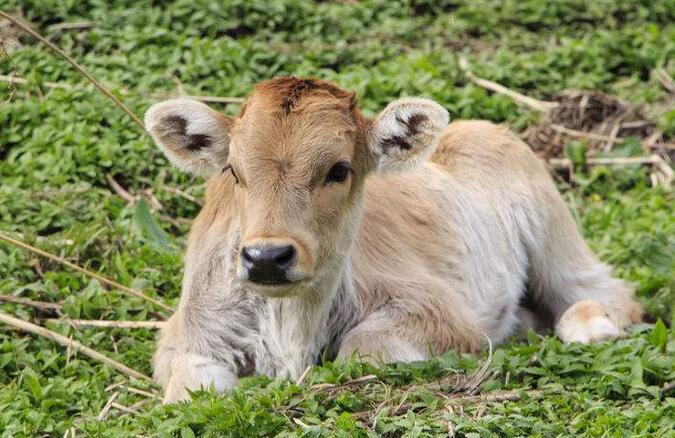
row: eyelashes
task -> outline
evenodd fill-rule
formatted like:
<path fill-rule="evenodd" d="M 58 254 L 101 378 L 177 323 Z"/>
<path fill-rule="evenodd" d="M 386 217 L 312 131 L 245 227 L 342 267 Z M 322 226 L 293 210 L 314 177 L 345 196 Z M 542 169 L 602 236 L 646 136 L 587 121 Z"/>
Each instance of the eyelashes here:
<path fill-rule="evenodd" d="M 228 171 L 229 170 L 232 175 L 235 179 L 235 184 L 239 184 L 239 179 L 234 170 L 231 164 L 227 164 L 223 169 L 222 172 L 224 173 Z"/>

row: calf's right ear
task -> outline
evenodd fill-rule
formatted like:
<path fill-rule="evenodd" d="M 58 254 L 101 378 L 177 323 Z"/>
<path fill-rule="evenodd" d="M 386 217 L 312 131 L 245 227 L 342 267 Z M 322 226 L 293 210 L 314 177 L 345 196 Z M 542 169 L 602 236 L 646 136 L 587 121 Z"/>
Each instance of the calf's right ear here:
<path fill-rule="evenodd" d="M 234 118 L 226 116 L 211 109 L 207 105 L 191 99 L 179 98 L 158 103 L 150 107 L 145 114 L 145 127 L 162 151 L 174 165 L 189 173 L 202 176 L 208 176 L 223 169 L 227 164 L 231 131 L 234 124 Z"/>

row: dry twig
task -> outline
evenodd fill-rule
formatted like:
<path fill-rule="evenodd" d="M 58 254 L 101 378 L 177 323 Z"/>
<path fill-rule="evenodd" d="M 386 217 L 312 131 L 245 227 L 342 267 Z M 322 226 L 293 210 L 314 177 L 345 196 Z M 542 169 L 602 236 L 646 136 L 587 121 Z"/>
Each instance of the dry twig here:
<path fill-rule="evenodd" d="M 8 83 L 12 85 L 18 84 L 25 85 L 31 84 L 28 80 L 17 76 L 4 75 L 0 75 L 0 81 Z M 52 82 L 43 82 L 39 85 L 49 88 L 58 89 L 70 90 L 73 88 L 69 85 Z"/>
<path fill-rule="evenodd" d="M 544 395 L 544 391 L 535 389 L 533 390 L 516 390 L 491 392 L 477 395 L 465 395 L 453 397 L 454 396 L 449 397 L 446 403 L 446 406 L 452 406 L 460 404 L 465 404 L 488 403 L 508 401 L 519 401 L 524 395 L 530 398 L 539 398 Z"/>
<path fill-rule="evenodd" d="M 127 382 L 123 381 L 121 381 L 109 385 L 105 388 L 104 389 L 105 392 L 108 392 L 119 387 L 124 385 Z"/>
<path fill-rule="evenodd" d="M 554 130 L 572 137 L 592 140 L 610 143 L 617 143 L 621 142 L 625 140 L 624 138 L 614 136 L 614 137 L 607 136 L 590 132 L 586 132 L 572 129 L 559 125 L 555 124 L 551 124 L 550 127 Z"/>
<path fill-rule="evenodd" d="M 448 400 L 445 405 L 448 412 L 454 412 L 452 406 L 457 406 L 463 415 L 463 405 L 475 404 L 496 403 L 507 401 L 517 401 L 524 397 L 536 398 L 540 398 L 546 394 L 546 391 L 534 389 L 535 390 L 523 390 L 501 391 L 476 395 L 466 395 L 447 398 Z M 400 404 L 388 414 L 392 416 L 404 415 L 412 409 L 414 405 L 406 404 Z M 362 420 L 374 418 L 376 410 L 370 409 L 354 413 L 355 417 Z M 548 390 L 548 394 L 556 391 Z"/>
<path fill-rule="evenodd" d="M 667 91 L 672 94 L 675 94 L 675 83 L 666 70 L 662 68 L 655 69 L 656 78 Z"/>
<path fill-rule="evenodd" d="M 457 388 L 457 392 L 461 392 L 470 395 L 472 395 L 478 392 L 479 388 L 493 373 L 488 370 L 492 362 L 493 354 L 493 346 L 491 340 L 487 335 L 483 334 L 488 342 L 489 349 L 488 352 L 488 356 L 482 366 L 478 369 L 470 376 L 469 381 Z"/>
<path fill-rule="evenodd" d="M 128 407 L 114 401 L 111 405 L 112 407 L 117 409 L 124 413 L 134 415 L 139 413 L 139 411 L 138 410 L 131 407 Z"/>
<path fill-rule="evenodd" d="M 128 203 L 135 203 L 138 197 L 133 195 L 121 186 L 114 178 L 111 174 L 106 174 L 105 177 L 112 190 L 119 196 L 124 199 Z"/>
<path fill-rule="evenodd" d="M 199 199 L 195 197 L 184 191 L 174 187 L 164 185 L 160 188 L 166 191 L 177 195 L 192 202 L 201 207 L 203 207 L 203 202 Z"/>
<path fill-rule="evenodd" d="M 138 328 L 153 329 L 160 329 L 165 325 L 165 321 L 122 321 L 100 320 L 88 320 L 68 319 L 66 318 L 62 319 L 50 318 L 45 321 L 60 323 L 66 323 L 75 327 L 82 328 L 109 328 L 132 329 Z"/>
<path fill-rule="evenodd" d="M 378 378 L 376 375 L 367 375 L 339 384 L 329 384 L 331 383 L 317 384 L 312 386 L 311 389 L 316 390 L 326 390 L 331 391 L 340 389 L 351 386 L 358 385 L 374 381 Z"/>
<path fill-rule="evenodd" d="M 124 388 L 128 390 L 128 391 L 138 395 L 142 395 L 143 396 L 151 399 L 155 399 L 159 398 L 157 394 L 142 390 L 132 387 L 127 386 Z"/>
<path fill-rule="evenodd" d="M 99 82 L 82 66 L 56 45 L 32 29 L 21 20 L 14 17 L 0 10 L 0 16 L 10 21 L 25 32 L 37 39 L 55 53 L 64 59 L 69 63 L 81 74 L 87 79 L 101 92 L 110 99 L 132 119 L 141 129 L 145 131 L 145 127 L 140 119 L 125 105 Z"/>
<path fill-rule="evenodd" d="M 52 25 L 47 28 L 50 31 L 55 32 L 59 32 L 65 30 L 86 30 L 94 27 L 95 23 L 91 21 L 81 21 L 77 22 L 65 22 Z"/>
<path fill-rule="evenodd" d="M 79 342 L 45 328 L 11 316 L 3 312 L 0 312 L 0 322 L 4 323 L 21 330 L 50 339 L 65 347 L 74 349 L 97 361 L 112 367 L 118 371 L 131 377 L 147 381 L 152 382 L 151 378 L 145 375 L 90 348 L 85 346 Z"/>
<path fill-rule="evenodd" d="M 311 365 L 306 368 L 296 382 L 296 386 L 300 386 L 308 374 L 311 369 L 312 369 L 312 365 Z"/>
<path fill-rule="evenodd" d="M 143 195 L 136 195 L 131 193 L 121 186 L 110 174 L 106 174 L 106 179 L 114 193 L 124 199 L 127 204 L 133 204 L 144 197 L 148 202 L 152 211 L 164 210 L 164 208 L 159 201 L 149 189 L 143 191 Z M 179 217 L 177 219 L 165 214 L 159 214 L 160 218 L 169 222 L 176 227 L 179 227 L 183 224 L 191 223 L 190 219 Z"/>
<path fill-rule="evenodd" d="M 610 165 L 614 166 L 637 165 L 651 164 L 656 169 L 652 174 L 656 183 L 660 184 L 665 188 L 669 188 L 675 178 L 674 172 L 668 163 L 659 155 L 653 154 L 649 156 L 637 157 L 615 157 L 617 158 L 605 157 L 589 158 L 585 161 L 587 165 Z M 557 169 L 572 169 L 572 161 L 566 158 L 553 158 L 548 160 L 548 164 Z"/>
<path fill-rule="evenodd" d="M 100 421 L 104 420 L 106 417 L 119 393 L 115 391 L 110 397 L 98 415 L 97 419 Z"/>
<path fill-rule="evenodd" d="M 538 100 L 509 89 L 502 85 L 476 76 L 470 71 L 467 60 L 464 58 L 460 58 L 459 62 L 459 66 L 470 80 L 476 84 L 491 91 L 504 95 L 512 99 L 517 104 L 521 106 L 525 106 L 541 112 L 547 112 L 557 107 L 559 103 Z"/>
<path fill-rule="evenodd" d="M 640 157 L 624 157 L 588 158 L 585 164 L 592 165 L 615 165 L 620 166 L 627 165 L 650 164 L 654 164 L 661 158 L 656 155 L 650 155 L 652 156 Z M 548 160 L 548 163 L 557 168 L 562 167 L 567 167 L 571 161 L 566 158 L 552 158 Z"/>
<path fill-rule="evenodd" d="M 132 289 L 79 266 L 60 257 L 34 247 L 26 243 L 13 238 L 0 232 L 0 239 L 10 243 L 21 248 L 50 259 L 86 275 L 99 281 L 104 284 L 117 289 L 127 294 L 147 301 L 167 311 L 174 311 L 171 307 L 153 298 L 146 295 L 139 291 Z"/>
<path fill-rule="evenodd" d="M 4 302 L 8 302 L 32 307 L 47 311 L 57 311 L 61 310 L 62 306 L 61 304 L 55 303 L 36 301 L 25 298 L 18 297 L 10 295 L 0 295 L 0 301 Z"/>

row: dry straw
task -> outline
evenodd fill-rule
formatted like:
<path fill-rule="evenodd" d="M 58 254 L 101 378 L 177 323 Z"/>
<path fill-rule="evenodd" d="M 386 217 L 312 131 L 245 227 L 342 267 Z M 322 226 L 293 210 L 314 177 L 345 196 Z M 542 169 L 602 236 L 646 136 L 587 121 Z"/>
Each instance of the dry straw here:
<path fill-rule="evenodd" d="M 0 321 L 23 331 L 44 337 L 56 342 L 64 347 L 78 351 L 95 360 L 110 366 L 118 371 L 131 377 L 150 382 L 153 380 L 144 374 L 110 358 L 90 348 L 85 346 L 79 342 L 45 328 L 11 316 L 3 312 L 0 312 Z"/>

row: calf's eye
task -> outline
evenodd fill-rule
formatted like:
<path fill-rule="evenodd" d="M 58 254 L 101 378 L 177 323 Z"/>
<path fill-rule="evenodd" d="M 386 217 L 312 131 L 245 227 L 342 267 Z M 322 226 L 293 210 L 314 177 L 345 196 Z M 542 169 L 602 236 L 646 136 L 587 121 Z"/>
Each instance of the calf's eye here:
<path fill-rule="evenodd" d="M 348 162 L 344 161 L 339 161 L 331 167 L 326 177 L 326 184 L 334 182 L 344 182 L 347 178 L 351 169 Z"/>

